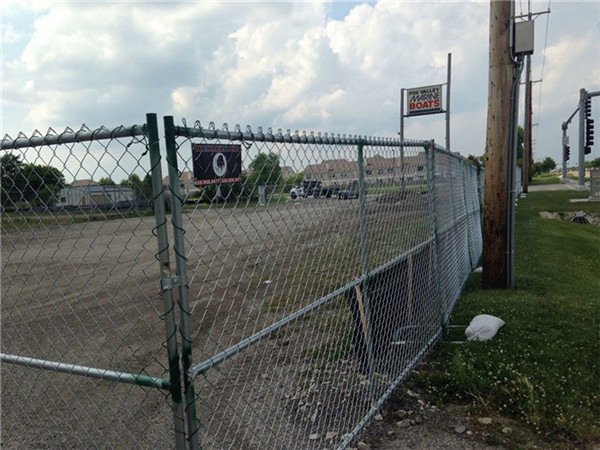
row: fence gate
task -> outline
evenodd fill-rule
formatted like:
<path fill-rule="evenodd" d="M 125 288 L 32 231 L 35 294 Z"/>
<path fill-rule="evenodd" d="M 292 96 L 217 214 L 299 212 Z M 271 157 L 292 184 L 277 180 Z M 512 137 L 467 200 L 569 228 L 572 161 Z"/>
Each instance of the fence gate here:
<path fill-rule="evenodd" d="M 170 268 L 156 115 L 148 114 L 146 125 L 105 129 L 52 132 L 2 139 L 2 445 L 8 447 L 154 447 L 185 446 L 184 420 L 172 284 L 178 282 Z M 86 181 L 71 185 L 65 183 L 65 177 Z M 104 181 L 98 186 L 89 184 L 92 179 Z"/>

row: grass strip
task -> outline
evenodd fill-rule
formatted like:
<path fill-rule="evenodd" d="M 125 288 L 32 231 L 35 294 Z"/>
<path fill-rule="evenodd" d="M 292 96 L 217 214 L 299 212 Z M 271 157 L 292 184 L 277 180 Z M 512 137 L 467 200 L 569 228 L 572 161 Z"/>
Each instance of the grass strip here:
<path fill-rule="evenodd" d="M 600 226 L 540 218 L 539 211 L 565 212 L 582 210 L 592 214 L 600 215 L 600 203 L 570 203 L 571 198 L 589 196 L 588 192 L 564 191 L 532 192 L 524 199 L 520 199 L 517 211 L 515 255 L 515 290 L 481 290 L 481 274 L 472 274 L 451 318 L 451 324 L 467 325 L 475 315 L 485 313 L 501 317 L 507 323 L 493 340 L 485 342 L 467 342 L 461 345 L 442 342 L 425 368 L 415 375 L 414 382 L 428 391 L 431 400 L 440 403 L 458 403 L 470 405 L 474 414 L 511 418 L 531 435 L 557 448 L 592 447 L 600 441 L 600 324 Z M 505 441 L 501 443 L 510 448 L 522 448 L 524 443 Z"/>

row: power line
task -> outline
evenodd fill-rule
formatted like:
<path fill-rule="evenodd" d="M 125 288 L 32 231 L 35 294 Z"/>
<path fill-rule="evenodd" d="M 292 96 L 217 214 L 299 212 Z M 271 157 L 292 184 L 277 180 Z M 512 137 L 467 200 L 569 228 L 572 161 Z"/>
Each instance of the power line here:
<path fill-rule="evenodd" d="M 540 81 L 543 81 L 545 65 L 546 53 L 548 38 L 549 23 L 550 17 L 548 13 L 547 18 L 545 36 L 543 55 L 541 73 L 540 77 Z M 542 94 L 542 83 L 540 83 L 538 102 L 537 114 L 537 118 L 536 122 L 540 123 L 541 110 Z M 534 141 L 536 141 L 538 136 L 539 131 L 539 127 L 537 127 L 535 136 Z M 550 11 L 551 4 L 551 0 L 548 1 L 548 6 L 547 10 Z M 532 151 L 535 150 L 535 146 L 533 145 Z"/>

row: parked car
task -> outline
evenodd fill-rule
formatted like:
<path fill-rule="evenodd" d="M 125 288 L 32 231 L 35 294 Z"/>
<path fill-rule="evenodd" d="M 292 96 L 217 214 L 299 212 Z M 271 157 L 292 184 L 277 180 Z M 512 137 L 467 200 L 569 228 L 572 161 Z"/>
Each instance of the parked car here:
<path fill-rule="evenodd" d="M 339 199 L 358 199 L 359 197 L 359 186 L 357 181 L 355 181 L 347 188 L 349 189 L 344 189 L 339 191 L 338 196 Z"/>
<path fill-rule="evenodd" d="M 306 197 L 305 192 L 303 186 L 294 185 L 290 191 L 289 195 L 292 200 L 295 200 L 299 198 L 303 198 Z"/>
<path fill-rule="evenodd" d="M 302 185 L 306 197 L 312 196 L 315 198 L 319 198 L 322 193 L 323 185 L 321 181 L 303 181 Z"/>

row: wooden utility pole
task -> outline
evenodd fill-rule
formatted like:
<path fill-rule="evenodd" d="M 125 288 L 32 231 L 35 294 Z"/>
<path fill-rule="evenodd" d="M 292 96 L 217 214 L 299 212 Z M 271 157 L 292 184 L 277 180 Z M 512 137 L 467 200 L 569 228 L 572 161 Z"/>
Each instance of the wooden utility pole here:
<path fill-rule="evenodd" d="M 510 48 L 511 17 L 513 1 L 491 0 L 490 7 L 490 33 L 488 107 L 485 161 L 485 173 L 483 227 L 483 288 L 507 288 L 508 264 L 507 258 L 509 233 L 507 221 L 508 217 L 509 167 L 511 143 L 511 95 L 514 69 Z"/>

